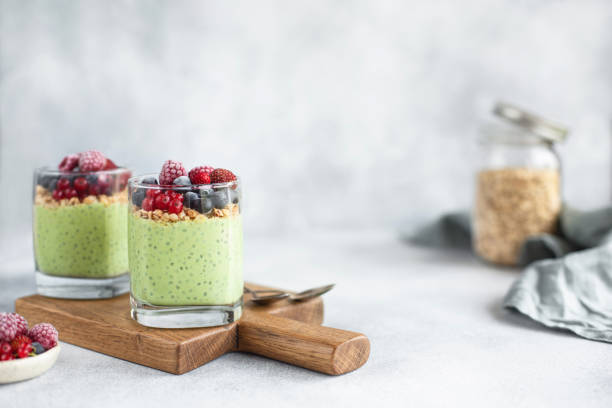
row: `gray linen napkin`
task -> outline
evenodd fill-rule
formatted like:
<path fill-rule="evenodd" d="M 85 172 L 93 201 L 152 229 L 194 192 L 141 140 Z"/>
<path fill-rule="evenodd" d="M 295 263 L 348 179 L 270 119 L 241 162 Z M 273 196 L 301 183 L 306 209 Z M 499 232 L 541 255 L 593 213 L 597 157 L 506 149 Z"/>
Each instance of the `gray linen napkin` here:
<path fill-rule="evenodd" d="M 549 327 L 569 330 L 587 339 L 612 342 L 612 207 L 591 211 L 580 211 L 565 206 L 560 219 L 560 236 L 546 234 L 530 238 L 523 246 L 520 253 L 520 265 L 528 265 L 504 297 L 504 306 L 516 310 Z M 442 248 L 469 248 L 471 244 L 470 218 L 467 212 L 447 214 L 434 223 L 412 234 L 403 234 L 403 237 L 414 244 Z"/>

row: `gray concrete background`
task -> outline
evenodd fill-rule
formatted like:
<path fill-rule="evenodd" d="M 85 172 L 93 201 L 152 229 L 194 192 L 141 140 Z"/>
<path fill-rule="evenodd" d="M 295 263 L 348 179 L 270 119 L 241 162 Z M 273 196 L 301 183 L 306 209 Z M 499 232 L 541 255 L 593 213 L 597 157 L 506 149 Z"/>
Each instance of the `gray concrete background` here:
<path fill-rule="evenodd" d="M 156 171 L 166 158 L 180 159 L 188 166 L 207 164 L 230 168 L 241 174 L 246 184 L 248 234 L 275 234 L 323 228 L 393 226 L 402 220 L 418 224 L 442 211 L 467 206 L 470 201 L 475 130 L 494 100 L 502 97 L 570 125 L 573 131 L 567 144 L 561 148 L 566 172 L 566 196 L 569 202 L 586 208 L 610 201 L 609 124 L 612 113 L 612 4 L 607 1 L 368 1 L 52 1 L 0 0 L 0 176 L 2 235 L 30 228 L 30 174 L 35 166 L 58 162 L 65 153 L 95 148 L 140 172 Z"/>

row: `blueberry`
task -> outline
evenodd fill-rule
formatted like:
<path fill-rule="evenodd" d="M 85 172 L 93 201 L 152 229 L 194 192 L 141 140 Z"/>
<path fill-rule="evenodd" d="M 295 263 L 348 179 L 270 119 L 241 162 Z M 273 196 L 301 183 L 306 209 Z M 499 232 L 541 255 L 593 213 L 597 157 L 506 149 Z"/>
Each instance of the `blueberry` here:
<path fill-rule="evenodd" d="M 191 183 L 189 177 L 185 176 L 181 176 L 177 178 L 173 181 L 174 186 L 175 185 L 182 185 L 186 186 L 191 185 Z"/>
<path fill-rule="evenodd" d="M 187 192 L 184 196 L 184 205 L 186 208 L 190 208 L 195 210 L 201 212 L 201 202 L 200 197 L 197 193 L 193 192 Z"/>
<path fill-rule="evenodd" d="M 145 190 L 143 189 L 138 189 L 132 193 L 132 202 L 134 205 L 141 206 L 146 194 Z"/>
<path fill-rule="evenodd" d="M 86 179 L 89 185 L 93 185 L 97 184 L 98 180 L 98 176 L 94 174 L 90 174 L 86 176 Z"/>
<path fill-rule="evenodd" d="M 240 193 L 236 190 L 231 189 L 229 190 L 231 202 L 234 204 L 238 204 L 238 203 L 240 199 Z"/>
<path fill-rule="evenodd" d="M 147 177 L 142 180 L 142 184 L 147 184 L 158 185 L 158 182 L 156 178 L 152 176 L 151 177 Z"/>
<path fill-rule="evenodd" d="M 53 191 L 55 188 L 57 181 L 59 178 L 59 176 L 53 175 L 44 175 L 38 178 L 38 184 L 47 189 L 48 190 Z"/>
<path fill-rule="evenodd" d="M 212 203 L 213 206 L 218 209 L 222 209 L 226 207 L 229 202 L 229 197 L 228 190 L 226 189 L 221 189 L 214 192 L 211 197 Z"/>
<path fill-rule="evenodd" d="M 32 342 L 31 345 L 37 355 L 44 353 L 46 351 L 43 346 L 39 343 L 37 342 Z"/>
<path fill-rule="evenodd" d="M 213 207 L 213 203 L 211 199 L 207 198 L 202 198 L 201 201 L 202 210 L 201 212 L 206 214 L 207 213 L 211 211 Z"/>

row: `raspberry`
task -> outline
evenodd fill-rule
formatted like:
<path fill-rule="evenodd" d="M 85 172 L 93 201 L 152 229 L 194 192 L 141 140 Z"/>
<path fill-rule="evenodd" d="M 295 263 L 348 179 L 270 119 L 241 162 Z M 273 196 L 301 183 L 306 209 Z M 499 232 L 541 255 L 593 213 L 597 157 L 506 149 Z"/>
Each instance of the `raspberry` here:
<path fill-rule="evenodd" d="M 80 154 L 79 159 L 79 167 L 80 171 L 87 172 L 97 171 L 101 170 L 105 167 L 106 163 L 106 159 L 102 153 L 96 150 L 90 150 Z"/>
<path fill-rule="evenodd" d="M 31 344 L 26 343 L 22 343 L 18 348 L 17 347 L 16 354 L 18 358 L 25 358 L 30 356 L 30 355 L 33 351 Z"/>
<path fill-rule="evenodd" d="M 33 327 L 29 330 L 28 335 L 32 340 L 39 343 L 47 350 L 54 347 L 57 343 L 58 339 L 58 332 L 51 324 L 47 323 L 39 323 Z"/>
<path fill-rule="evenodd" d="M 12 314 L 8 313 L 0 313 L 0 341 L 4 341 L 8 342 L 12 341 L 16 334 L 18 329 L 18 325 L 16 319 Z"/>
<path fill-rule="evenodd" d="M 10 345 L 13 351 L 17 352 L 20 347 L 25 344 L 29 344 L 28 345 L 32 343 L 32 339 L 30 339 L 27 335 L 21 334 L 19 335 L 18 335 L 11 341 Z"/>
<path fill-rule="evenodd" d="M 16 334 L 17 336 L 22 335 L 26 335 L 28 331 L 28 324 L 26 319 L 22 316 L 17 313 L 11 313 L 15 320 L 17 325 L 17 330 Z"/>
<path fill-rule="evenodd" d="M 79 162 L 79 155 L 73 154 L 72 154 L 63 158 L 61 162 L 58 167 L 60 171 L 65 172 L 69 172 L 71 171 L 78 166 Z"/>
<path fill-rule="evenodd" d="M 143 210 L 148 211 L 153 211 L 154 209 L 154 199 L 150 197 L 146 197 L 142 202 L 142 204 L 141 206 Z"/>
<path fill-rule="evenodd" d="M 102 170 L 109 170 L 116 169 L 118 166 L 111 160 L 107 158 L 105 164 L 105 165 Z"/>
<path fill-rule="evenodd" d="M 154 205 L 156 209 L 165 210 L 167 210 L 171 200 L 170 195 L 165 193 L 163 194 L 159 194 L 154 200 Z"/>
<path fill-rule="evenodd" d="M 218 168 L 220 169 L 216 169 L 211 172 L 210 176 L 212 183 L 224 183 L 234 181 L 236 180 L 236 176 L 230 171 L 225 169 Z"/>
<path fill-rule="evenodd" d="M 186 176 L 187 173 L 181 162 L 171 160 L 167 160 L 163 165 L 159 177 L 159 183 L 162 185 L 172 185 L 173 181 L 177 178 L 181 176 Z"/>
<path fill-rule="evenodd" d="M 210 166 L 198 166 L 189 171 L 189 178 L 192 184 L 210 184 L 211 180 L 210 177 L 210 173 L 215 169 Z"/>
<path fill-rule="evenodd" d="M 178 214 L 183 210 L 183 201 L 178 198 L 174 198 L 170 203 L 168 207 L 168 211 L 169 213 Z"/>

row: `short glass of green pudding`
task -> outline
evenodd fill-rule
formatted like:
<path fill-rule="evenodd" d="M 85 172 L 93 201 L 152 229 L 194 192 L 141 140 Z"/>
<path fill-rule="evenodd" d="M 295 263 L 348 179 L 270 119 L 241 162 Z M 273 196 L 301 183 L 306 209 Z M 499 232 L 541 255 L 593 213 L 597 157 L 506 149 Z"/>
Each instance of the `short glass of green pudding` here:
<path fill-rule="evenodd" d="M 220 326 L 238 320 L 242 313 L 243 279 L 242 250 L 243 240 L 241 210 L 241 182 L 230 170 L 201 166 L 192 169 L 188 175 L 180 162 L 166 161 L 159 175 L 143 175 L 129 180 L 130 211 L 128 217 L 128 244 L 131 297 L 131 317 L 142 325 L 161 328 L 178 328 Z"/>
<path fill-rule="evenodd" d="M 37 169 L 34 175 L 33 236 L 37 292 L 43 296 L 74 299 L 97 299 L 114 297 L 129 291 L 127 226 L 128 210 L 127 182 L 131 175 L 130 170 L 116 165 L 98 151 L 90 151 L 67 156 L 57 168 L 46 167 Z"/>

